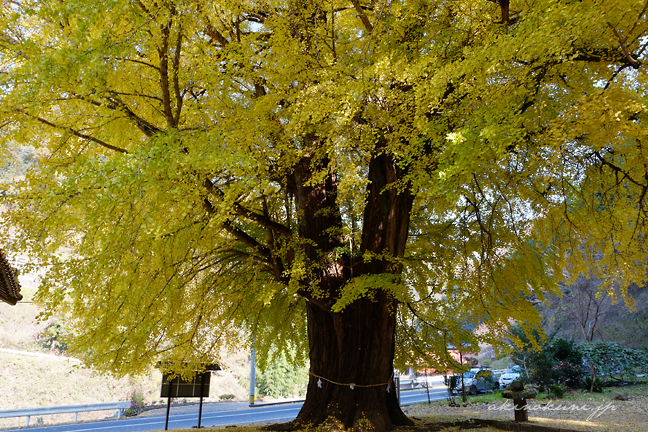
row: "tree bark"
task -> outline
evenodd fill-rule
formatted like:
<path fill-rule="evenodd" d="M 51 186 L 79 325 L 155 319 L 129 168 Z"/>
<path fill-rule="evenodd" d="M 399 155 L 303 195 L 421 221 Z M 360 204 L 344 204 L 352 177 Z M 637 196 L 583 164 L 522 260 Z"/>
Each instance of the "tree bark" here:
<path fill-rule="evenodd" d="M 394 426 L 412 424 L 401 410 L 397 399 L 393 376 L 394 340 L 396 302 L 381 290 L 373 300 L 361 299 L 348 306 L 342 313 L 330 313 L 310 304 L 308 306 L 308 330 L 310 353 L 310 376 L 305 403 L 296 421 L 302 425 L 327 423 L 337 429 L 361 429 L 387 430 Z"/>
<path fill-rule="evenodd" d="M 328 160 L 323 160 L 315 167 L 311 159 L 305 158 L 296 166 L 292 179 L 297 207 L 300 214 L 300 236 L 313 241 L 304 247 L 304 251 L 318 273 L 315 282 L 319 291 L 326 294 L 315 299 L 306 295 L 309 345 L 310 349 L 310 376 L 305 403 L 295 421 L 282 425 L 272 425 L 269 429 L 289 430 L 324 424 L 334 429 L 347 429 L 384 431 L 397 426 L 413 424 L 400 409 L 394 385 L 393 371 L 397 301 L 378 286 L 371 297 L 357 300 L 338 313 L 332 312 L 330 308 L 337 300 L 343 287 L 353 276 L 389 273 L 399 275 L 403 267 L 391 258 L 401 258 L 404 254 L 413 196 L 407 189 L 394 187 L 404 173 L 390 156 L 382 153 L 372 159 L 369 166 L 369 180 L 367 204 L 364 213 L 362 238 L 360 253 L 370 251 L 380 254 L 388 253 L 386 258 L 355 264 L 352 273 L 350 266 L 352 261 L 348 254 L 341 257 L 330 252 L 345 245 L 336 228 L 341 228 L 342 222 L 337 201 L 337 184 L 333 172 L 321 184 L 305 186 L 315 170 L 328 169 Z"/>

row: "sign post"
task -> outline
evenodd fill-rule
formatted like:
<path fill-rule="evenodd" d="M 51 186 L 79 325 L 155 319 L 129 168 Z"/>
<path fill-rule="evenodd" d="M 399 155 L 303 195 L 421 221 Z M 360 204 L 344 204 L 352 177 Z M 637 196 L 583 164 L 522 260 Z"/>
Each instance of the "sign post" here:
<path fill-rule="evenodd" d="M 205 381 L 205 375 L 204 372 L 201 376 L 200 396 L 199 409 L 198 425 L 197 426 L 198 429 L 201 428 L 201 420 L 203 401 L 203 396 Z"/>
<path fill-rule="evenodd" d="M 168 430 L 168 423 L 170 411 L 171 398 L 172 392 L 172 388 L 170 388 L 168 392 L 168 396 L 167 407 L 166 415 L 165 430 Z M 169 382 L 169 386 L 171 387 L 173 383 L 173 379 Z M 163 382 L 162 386 L 164 387 L 164 376 L 163 378 Z"/>
<path fill-rule="evenodd" d="M 160 397 L 168 399 L 167 404 L 167 409 L 165 426 L 165 430 L 168 430 L 168 424 L 170 412 L 171 397 L 182 397 L 187 398 L 200 397 L 198 424 L 197 428 L 201 428 L 201 422 L 203 402 L 203 398 L 209 396 L 209 388 L 211 375 L 211 371 L 222 369 L 217 365 L 207 365 L 205 368 L 206 371 L 200 374 L 196 374 L 192 379 L 183 379 L 178 376 L 169 381 L 170 374 L 163 374 L 161 393 Z"/>

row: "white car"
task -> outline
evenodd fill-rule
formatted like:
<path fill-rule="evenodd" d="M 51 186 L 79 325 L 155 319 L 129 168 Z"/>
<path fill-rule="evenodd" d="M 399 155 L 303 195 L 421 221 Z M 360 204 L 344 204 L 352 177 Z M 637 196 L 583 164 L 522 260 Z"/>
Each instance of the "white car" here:
<path fill-rule="evenodd" d="M 478 394 L 476 393 L 492 390 L 492 384 L 489 384 L 486 378 L 492 378 L 493 374 L 490 370 L 477 368 L 472 368 L 472 369 L 464 373 L 464 385 L 467 393 L 473 395 Z M 461 382 L 461 375 L 456 375 L 456 384 L 455 388 L 451 390 L 453 394 L 458 394 L 461 390 L 462 387 Z M 494 383 L 497 389 L 497 382 L 495 379 Z"/>
<path fill-rule="evenodd" d="M 521 376 L 520 374 L 521 370 L 519 366 L 515 366 L 505 373 L 502 374 L 499 379 L 500 388 L 505 388 L 513 382 L 513 381 Z"/>

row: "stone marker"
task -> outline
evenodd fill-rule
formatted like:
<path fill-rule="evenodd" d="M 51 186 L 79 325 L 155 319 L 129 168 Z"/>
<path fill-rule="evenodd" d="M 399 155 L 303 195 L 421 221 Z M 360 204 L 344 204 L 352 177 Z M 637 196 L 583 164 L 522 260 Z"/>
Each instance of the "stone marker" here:
<path fill-rule="evenodd" d="M 502 394 L 503 397 L 509 399 L 513 399 L 514 407 L 514 418 L 515 422 L 519 422 L 528 421 L 527 399 L 532 399 L 536 397 L 538 393 L 536 389 L 529 386 L 524 386 L 520 381 L 513 381 Z"/>

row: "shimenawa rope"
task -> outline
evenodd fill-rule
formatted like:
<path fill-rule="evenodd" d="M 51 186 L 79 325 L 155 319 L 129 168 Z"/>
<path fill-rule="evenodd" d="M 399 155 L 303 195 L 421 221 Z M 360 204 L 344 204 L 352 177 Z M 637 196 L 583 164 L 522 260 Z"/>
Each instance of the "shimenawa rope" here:
<path fill-rule="evenodd" d="M 309 374 L 319 379 L 317 383 L 319 389 L 323 386 L 321 380 L 327 381 L 332 384 L 343 386 L 349 386 L 353 390 L 355 387 L 364 388 L 387 386 L 387 392 L 391 391 L 390 390 L 390 383 L 394 376 L 393 371 L 392 374 L 387 382 L 378 384 L 372 384 L 366 385 L 351 383 L 340 383 L 315 374 L 309 371 Z"/>

